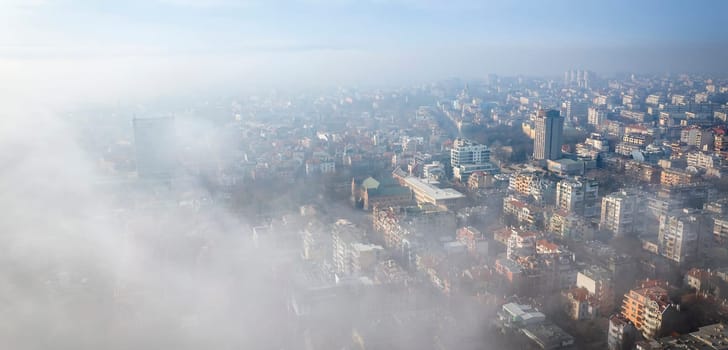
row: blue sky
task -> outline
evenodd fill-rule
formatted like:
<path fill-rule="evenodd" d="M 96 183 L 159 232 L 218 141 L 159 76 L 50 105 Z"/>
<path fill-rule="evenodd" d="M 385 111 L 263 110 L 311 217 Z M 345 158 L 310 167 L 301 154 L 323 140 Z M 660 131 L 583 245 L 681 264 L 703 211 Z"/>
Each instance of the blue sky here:
<path fill-rule="evenodd" d="M 406 81 L 466 75 L 478 76 L 492 72 L 504 74 L 558 74 L 567 68 L 587 68 L 606 73 L 617 71 L 728 71 L 728 28 L 722 18 L 728 11 L 728 1 L 661 1 L 582 1 L 358 0 L 136 0 L 114 1 L 66 0 L 0 0 L 0 56 L 0 73 L 11 70 L 16 76 L 24 69 L 49 74 L 118 71 L 125 76 L 155 74 L 174 76 L 189 72 L 209 78 L 231 76 L 261 81 L 283 82 L 289 78 L 341 82 L 356 81 L 360 79 Z"/>
<path fill-rule="evenodd" d="M 139 47 L 174 52 L 212 49 L 217 52 L 233 52 L 242 48 L 271 47 L 278 49 L 323 48 L 375 50 L 386 48 L 448 47 L 463 43 L 480 46 L 510 46 L 591 47 L 647 45 L 725 44 L 728 39 L 728 26 L 723 25 L 721 16 L 728 11 L 728 1 L 499 1 L 331 0 L 269 1 L 243 0 L 140 0 L 118 1 L 50 0 L 3 0 L 10 30 L 0 37 L 0 44 L 5 46 L 124 47 Z"/>

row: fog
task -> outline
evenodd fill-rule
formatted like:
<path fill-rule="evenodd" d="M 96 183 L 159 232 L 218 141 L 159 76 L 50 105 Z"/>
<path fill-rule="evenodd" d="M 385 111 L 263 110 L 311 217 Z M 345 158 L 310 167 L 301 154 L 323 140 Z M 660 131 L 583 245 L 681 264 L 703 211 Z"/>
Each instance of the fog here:
<path fill-rule="evenodd" d="M 260 224 L 222 204 L 213 204 L 214 192 L 197 172 L 208 161 L 223 158 L 236 150 L 226 150 L 216 125 L 199 118 L 178 116 L 176 123 L 177 143 L 197 161 L 172 183 L 147 182 L 133 177 L 105 172 L 98 155 L 105 150 L 89 149 L 89 138 L 114 137 L 106 132 L 115 121 L 93 116 L 87 121 L 49 101 L 15 97 L 16 106 L 7 105 L 0 117 L 0 193 L 0 302 L 3 312 L 0 318 L 0 338 L 7 349 L 319 349 L 352 347 L 352 326 L 369 333 L 369 327 L 385 327 L 378 331 L 384 343 L 401 349 L 432 347 L 433 324 L 416 318 L 401 326 L 376 325 L 389 315 L 382 309 L 396 300 L 407 310 L 411 304 L 426 312 L 439 312 L 431 293 L 403 290 L 370 295 L 344 292 L 319 318 L 302 326 L 291 313 L 289 302 L 295 291 L 312 286 L 295 282 L 299 277 L 300 242 L 298 236 L 305 219 L 300 219 L 286 194 L 252 198 L 243 196 L 241 200 L 246 206 L 263 199 L 271 216 L 286 214 L 294 221 L 288 224 L 276 224 L 272 240 L 258 248 L 251 239 L 251 226 Z M 486 322 L 473 320 L 463 332 L 471 328 L 474 337 Z M 131 128 L 132 113 L 120 116 L 122 130 Z M 319 218 L 326 224 L 339 218 L 334 214 Z M 452 333 L 448 330 L 438 330 L 442 337 Z M 73 87 L 75 94 L 89 87 Z M 136 106 L 137 114 L 145 110 Z"/>
<path fill-rule="evenodd" d="M 24 114 L 4 114 L 1 137 L 3 170 L 0 181 L 2 185 L 2 278 L 0 296 L 4 309 L 0 329 L 0 335 L 5 347 L 14 349 L 187 348 L 238 346 L 247 347 L 256 340 L 256 332 L 246 332 L 262 315 L 271 315 L 270 310 L 260 309 L 270 295 L 269 286 L 254 263 L 255 255 L 250 252 L 239 234 L 245 227 L 226 212 L 217 212 L 189 217 L 183 210 L 120 210 L 111 206 L 114 194 L 99 189 L 93 163 L 74 141 L 75 131 L 48 112 L 28 108 Z M 150 200 L 143 192 L 139 201 Z"/>

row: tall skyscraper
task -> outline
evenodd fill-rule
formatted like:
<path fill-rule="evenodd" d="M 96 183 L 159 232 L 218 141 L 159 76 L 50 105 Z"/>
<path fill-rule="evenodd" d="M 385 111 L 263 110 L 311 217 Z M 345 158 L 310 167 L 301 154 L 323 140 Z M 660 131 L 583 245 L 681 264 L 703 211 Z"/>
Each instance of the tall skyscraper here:
<path fill-rule="evenodd" d="M 175 138 L 174 117 L 159 117 L 157 118 L 134 118 L 133 122 L 135 142 L 136 161 L 136 165 L 138 176 L 142 178 L 167 178 L 171 177 L 174 169 L 175 161 Z"/>
<path fill-rule="evenodd" d="M 561 150 L 563 139 L 563 127 L 564 119 L 557 110 L 540 110 L 535 121 L 535 126 L 534 153 L 533 155 L 535 160 L 555 160 L 561 158 Z"/>

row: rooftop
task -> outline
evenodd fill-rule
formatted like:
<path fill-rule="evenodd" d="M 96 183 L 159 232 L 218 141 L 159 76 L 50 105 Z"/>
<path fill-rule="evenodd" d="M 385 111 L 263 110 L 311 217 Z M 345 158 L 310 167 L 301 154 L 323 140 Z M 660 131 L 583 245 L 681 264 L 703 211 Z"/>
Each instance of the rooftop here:
<path fill-rule="evenodd" d="M 548 251 L 552 251 L 554 252 L 559 250 L 559 245 L 544 239 L 542 239 L 537 241 L 537 245 L 541 250 Z"/>
<path fill-rule="evenodd" d="M 522 330 L 525 335 L 545 349 L 552 349 L 569 346 L 574 343 L 574 338 L 559 327 L 554 324 L 549 322 L 541 324 L 532 325 Z"/>
<path fill-rule="evenodd" d="M 693 337 L 709 345 L 714 349 L 728 349 L 728 330 L 724 324 L 720 323 L 702 327 L 697 331 L 689 334 Z"/>
<path fill-rule="evenodd" d="M 625 325 L 630 323 L 630 322 L 625 316 L 620 313 L 610 315 L 609 319 L 612 324 L 619 325 Z"/>
<path fill-rule="evenodd" d="M 668 302 L 668 294 L 667 290 L 661 287 L 657 286 L 652 286 L 643 288 L 633 290 L 634 293 L 639 295 L 645 298 L 658 303 L 662 307 L 667 306 Z"/>
<path fill-rule="evenodd" d="M 502 306 L 502 309 L 513 317 L 518 318 L 525 321 L 538 319 L 539 318 L 545 318 L 544 314 L 538 311 L 531 306 L 525 304 L 507 303 Z"/>
<path fill-rule="evenodd" d="M 611 280 L 611 276 L 612 276 L 611 272 L 601 267 L 594 265 L 592 265 L 579 272 L 589 278 L 595 280 Z"/>
<path fill-rule="evenodd" d="M 430 183 L 425 182 L 418 178 L 410 176 L 405 178 L 405 181 L 414 191 L 422 193 L 429 197 L 439 201 L 440 200 L 458 199 L 466 197 L 462 193 L 450 188 L 443 189 L 437 187 Z"/>
<path fill-rule="evenodd" d="M 380 184 L 379 181 L 378 181 L 372 177 L 368 177 L 368 178 L 362 181 L 362 187 L 369 189 L 374 189 L 378 188 Z"/>

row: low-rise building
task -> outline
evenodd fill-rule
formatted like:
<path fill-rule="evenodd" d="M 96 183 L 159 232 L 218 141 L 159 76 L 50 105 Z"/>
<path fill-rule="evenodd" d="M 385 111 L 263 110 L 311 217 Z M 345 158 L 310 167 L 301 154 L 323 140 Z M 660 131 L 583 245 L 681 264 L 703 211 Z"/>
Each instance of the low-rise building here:
<path fill-rule="evenodd" d="M 524 257 L 534 255 L 536 252 L 536 243 L 537 237 L 534 232 L 513 231 L 507 242 L 507 259 L 515 260 L 519 257 Z"/>
<path fill-rule="evenodd" d="M 692 268 L 685 274 L 684 279 L 684 284 L 689 287 L 698 291 L 702 291 L 711 284 L 712 274 L 707 270 L 696 268 Z"/>
<path fill-rule="evenodd" d="M 519 264 L 512 260 L 505 258 L 497 258 L 494 264 L 496 273 L 502 276 L 512 285 L 517 287 L 521 283 L 523 276 L 523 270 Z"/>
<path fill-rule="evenodd" d="M 470 178 L 473 174 L 478 172 L 483 173 L 493 174 L 498 172 L 498 168 L 491 163 L 483 163 L 481 164 L 462 164 L 457 167 L 453 167 L 453 178 L 462 184 L 468 184 Z"/>
<path fill-rule="evenodd" d="M 547 169 L 551 172 L 561 176 L 574 175 L 583 175 L 586 170 L 588 166 L 584 160 L 574 160 L 566 158 L 563 158 L 555 160 L 547 160 Z"/>
<path fill-rule="evenodd" d="M 472 173 L 468 179 L 467 185 L 470 190 L 474 190 L 488 188 L 493 187 L 495 180 L 494 175 L 481 171 L 477 171 Z"/>
<path fill-rule="evenodd" d="M 526 327 L 521 332 L 533 342 L 537 349 L 549 350 L 560 349 L 565 349 L 572 348 L 575 340 L 572 336 L 559 327 L 552 323 L 548 322 L 543 323 Z"/>
<path fill-rule="evenodd" d="M 624 163 L 625 167 L 625 173 L 630 177 L 639 181 L 650 183 L 658 183 L 660 180 L 660 169 L 654 165 L 647 163 L 634 160 L 630 160 Z"/>
<path fill-rule="evenodd" d="M 660 175 L 660 183 L 665 186 L 672 186 L 685 185 L 695 182 L 696 178 L 694 174 L 683 170 L 675 169 L 669 168 L 671 169 L 663 169 Z"/>
<path fill-rule="evenodd" d="M 525 304 L 519 304 L 511 302 L 503 305 L 497 314 L 500 326 L 508 328 L 521 328 L 542 323 L 546 320 L 546 316 L 541 312 L 529 305 Z"/>
<path fill-rule="evenodd" d="M 703 152 L 691 152 L 686 155 L 687 165 L 689 166 L 696 167 L 694 168 L 707 170 L 708 169 L 720 168 L 722 164 L 722 159 L 717 155 L 713 153 Z"/>
<path fill-rule="evenodd" d="M 566 312 L 570 318 L 576 321 L 590 320 L 596 318 L 598 314 L 597 306 L 593 298 L 585 288 L 581 287 L 575 287 L 561 293 L 564 297 Z"/>
<path fill-rule="evenodd" d="M 488 253 L 488 243 L 484 236 L 480 231 L 475 228 L 470 226 L 466 226 L 458 229 L 456 234 L 458 241 L 462 243 L 466 246 L 469 253 L 475 255 L 484 255 Z"/>
<path fill-rule="evenodd" d="M 648 340 L 637 342 L 634 347 L 638 350 L 659 350 L 670 349 L 693 350 L 724 350 L 728 349 L 728 328 L 723 322 L 702 327 L 697 331 L 677 336 L 669 336 L 654 340 Z"/>
<path fill-rule="evenodd" d="M 403 179 L 403 185 L 411 189 L 414 195 L 415 200 L 419 203 L 428 203 L 436 205 L 454 206 L 456 207 L 465 197 L 463 194 L 451 188 L 440 188 L 436 186 L 440 183 L 430 181 L 426 181 L 412 176 L 408 176 Z"/>
<path fill-rule="evenodd" d="M 716 243 L 723 244 L 728 243 L 728 215 L 723 215 L 719 216 L 713 218 L 713 238 Z"/>
<path fill-rule="evenodd" d="M 352 194 L 351 199 L 355 206 L 363 208 L 365 210 L 371 210 L 377 206 L 398 206 L 410 204 L 412 201 L 412 194 L 408 188 L 400 186 L 392 179 L 375 180 L 372 176 L 360 181 L 352 178 L 351 189 Z"/>

